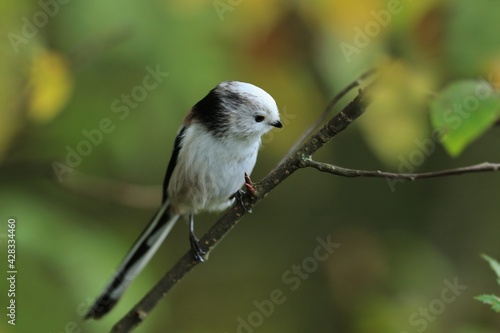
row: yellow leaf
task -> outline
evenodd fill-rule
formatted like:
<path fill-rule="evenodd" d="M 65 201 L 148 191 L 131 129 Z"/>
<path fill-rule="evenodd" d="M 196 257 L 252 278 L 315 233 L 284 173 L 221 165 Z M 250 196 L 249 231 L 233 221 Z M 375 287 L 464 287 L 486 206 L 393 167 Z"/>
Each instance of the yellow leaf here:
<path fill-rule="evenodd" d="M 371 11 L 383 7 L 384 1 L 382 0 L 369 0 L 365 1 L 323 1 L 322 6 L 318 6 L 319 12 L 317 13 L 322 21 L 331 25 L 332 25 L 337 33 L 344 38 L 352 38 L 355 34 L 353 28 L 357 26 L 364 27 L 366 23 L 372 20 Z"/>
<path fill-rule="evenodd" d="M 28 116 L 37 122 L 44 123 L 48 122 L 54 118 L 62 109 L 66 104 L 71 94 L 73 86 L 73 82 L 69 69 L 68 61 L 60 54 L 52 51 L 42 50 L 34 58 L 31 70 L 30 78 L 31 96 Z"/>
<path fill-rule="evenodd" d="M 415 150 L 420 149 L 419 140 L 424 140 L 430 138 L 430 131 L 427 106 L 429 97 L 429 92 L 433 86 L 433 80 L 431 75 L 427 75 L 411 68 L 410 65 L 399 62 L 392 65 L 381 77 L 371 91 L 372 102 L 367 111 L 360 119 L 360 123 L 363 133 L 368 144 L 383 163 L 390 166 L 395 167 L 410 156 Z"/>
<path fill-rule="evenodd" d="M 500 59 L 495 59 L 497 60 L 493 62 L 487 66 L 488 70 L 487 71 L 489 74 L 484 79 L 488 81 L 491 85 L 497 92 L 500 91 Z"/>

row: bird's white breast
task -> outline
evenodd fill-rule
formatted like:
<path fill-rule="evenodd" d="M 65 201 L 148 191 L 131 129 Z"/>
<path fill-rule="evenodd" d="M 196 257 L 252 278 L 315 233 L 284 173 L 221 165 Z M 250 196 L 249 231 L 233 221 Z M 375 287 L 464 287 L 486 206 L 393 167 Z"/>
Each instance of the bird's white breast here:
<path fill-rule="evenodd" d="M 185 132 L 179 153 L 176 166 L 173 172 L 168 189 L 168 195 L 171 205 L 180 214 L 191 212 L 195 213 L 199 211 L 216 211 L 226 209 L 233 201 L 230 197 L 244 185 L 244 173 L 250 175 L 255 164 L 260 143 L 260 139 L 246 140 L 238 140 L 214 137 L 203 127 L 196 123 L 191 123 Z"/>

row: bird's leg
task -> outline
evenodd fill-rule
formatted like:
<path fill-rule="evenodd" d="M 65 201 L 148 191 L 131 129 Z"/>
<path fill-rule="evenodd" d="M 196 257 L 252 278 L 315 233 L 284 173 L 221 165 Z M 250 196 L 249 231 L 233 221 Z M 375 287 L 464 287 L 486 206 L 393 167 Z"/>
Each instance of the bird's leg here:
<path fill-rule="evenodd" d="M 196 260 L 201 263 L 205 261 L 204 256 L 206 255 L 206 251 L 205 251 L 200 247 L 198 238 L 196 236 L 194 232 L 194 222 L 193 213 L 190 213 L 190 223 L 189 221 L 190 227 L 189 225 L 190 231 L 189 229 L 190 235 L 189 237 L 190 241 L 191 251 L 195 260 Z"/>
<path fill-rule="evenodd" d="M 245 210 L 246 212 L 251 213 L 252 213 L 252 209 L 247 207 L 244 202 L 243 199 L 245 193 L 243 190 L 239 189 L 231 198 L 235 198 L 238 202 Z M 245 180 L 245 186 L 247 190 L 251 195 L 256 196 L 256 190 L 250 178 L 247 173 L 244 174 Z"/>

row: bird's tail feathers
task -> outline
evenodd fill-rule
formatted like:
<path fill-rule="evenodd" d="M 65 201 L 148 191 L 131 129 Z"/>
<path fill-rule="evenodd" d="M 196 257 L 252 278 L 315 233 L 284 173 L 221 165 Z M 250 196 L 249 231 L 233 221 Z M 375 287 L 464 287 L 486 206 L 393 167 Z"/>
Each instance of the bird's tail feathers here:
<path fill-rule="evenodd" d="M 151 221 L 136 241 L 127 255 L 113 275 L 111 279 L 102 293 L 97 299 L 92 307 L 85 316 L 85 319 L 93 318 L 94 319 L 99 319 L 113 308 L 129 285 L 142 270 L 159 248 L 179 217 L 178 215 L 170 215 L 168 211 L 168 199 L 162 205 Z"/>

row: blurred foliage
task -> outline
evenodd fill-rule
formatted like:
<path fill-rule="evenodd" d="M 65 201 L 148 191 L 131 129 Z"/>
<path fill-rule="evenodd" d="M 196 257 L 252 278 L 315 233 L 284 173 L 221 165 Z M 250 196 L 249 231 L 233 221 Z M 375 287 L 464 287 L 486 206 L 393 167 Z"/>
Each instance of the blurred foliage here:
<path fill-rule="evenodd" d="M 485 131 L 490 129 L 498 120 L 500 115 L 500 98 L 496 94 L 488 83 L 470 80 L 455 82 L 445 88 L 440 95 L 436 97 L 431 105 L 431 120 L 434 128 L 441 130 L 441 140 L 444 146 L 451 155 L 456 156 L 468 145 L 474 140 L 481 136 Z"/>
<path fill-rule="evenodd" d="M 157 255 L 111 314 L 99 322 L 83 322 L 81 317 L 159 204 L 163 177 L 178 127 L 189 108 L 220 81 L 232 79 L 255 83 L 275 97 L 286 127 L 267 136 L 252 179 L 258 180 L 274 166 L 305 129 L 314 121 L 335 94 L 370 68 L 379 68 L 380 77 L 371 91 L 372 105 L 358 121 L 319 152 L 315 158 L 351 168 L 427 171 L 500 160 L 498 118 L 498 92 L 500 88 L 500 2 L 488 0 L 250 1 L 120 1 L 4 0 L 0 2 L 0 194 L 0 251 L 7 254 L 6 219 L 17 219 L 17 326 L 0 321 L 0 332 L 106 332 L 131 307 L 188 248 L 187 227 L 180 222 Z M 306 170 L 293 175 L 256 208 L 218 247 L 207 264 L 201 265 L 171 292 L 137 332 L 235 332 L 244 320 L 248 332 L 482 332 L 499 332 L 499 316 L 472 298 L 495 286 L 476 254 L 486 252 L 497 258 L 500 208 L 498 202 L 499 175 L 494 173 L 391 184 L 382 179 L 344 179 Z M 441 115 L 454 116 L 452 106 L 465 101 L 479 84 L 492 93 L 471 110 L 455 130 Z M 341 246 L 314 269 L 309 266 L 319 239 L 330 237 Z M 310 269 L 293 291 L 282 277 L 295 266 Z M 275 305 L 271 314 L 258 308 L 279 288 L 287 301 Z M 450 302 L 441 298 L 449 280 L 468 287 Z M 216 215 L 197 216 L 199 235 L 215 220 Z M 5 277 L 0 284 L 3 310 L 7 305 Z M 436 130 L 444 131 L 447 139 L 434 135 Z M 355 96 L 353 91 L 337 110 Z"/>
<path fill-rule="evenodd" d="M 42 49 L 40 54 L 35 56 L 29 78 L 30 82 L 28 83 L 31 88 L 30 104 L 28 107 L 29 115 L 34 121 L 43 122 L 47 122 L 53 119 L 63 108 L 69 99 L 72 88 L 72 84 L 67 62 L 60 54 Z"/>
<path fill-rule="evenodd" d="M 481 296 L 476 296 L 475 298 L 480 301 L 491 306 L 493 310 L 499 313 L 500 313 L 500 297 L 499 297 L 495 295 L 479 295 Z M 497 282 L 500 286 L 500 263 L 498 262 L 494 259 L 486 255 L 482 255 L 482 256 L 490 265 L 490 266 L 495 273 L 497 277 Z"/>

